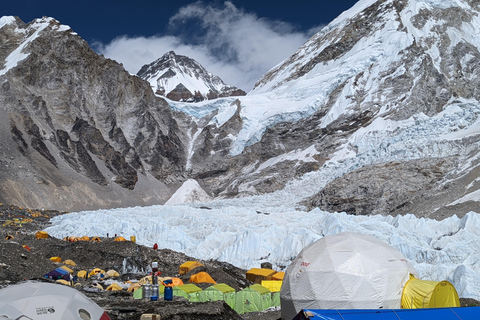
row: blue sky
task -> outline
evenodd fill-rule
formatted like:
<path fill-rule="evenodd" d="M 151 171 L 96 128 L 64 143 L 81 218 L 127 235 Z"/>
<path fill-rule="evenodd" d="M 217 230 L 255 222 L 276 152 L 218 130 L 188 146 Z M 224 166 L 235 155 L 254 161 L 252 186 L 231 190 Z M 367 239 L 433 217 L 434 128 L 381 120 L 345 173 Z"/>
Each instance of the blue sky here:
<path fill-rule="evenodd" d="M 357 0 L 325 1 L 321 0 L 261 1 L 180 1 L 122 0 L 98 0 L 68 1 L 50 0 L 17 0 L 13 1 L 2 1 L 0 8 L 1 15 L 9 15 L 18 16 L 25 22 L 44 16 L 52 17 L 69 26 L 91 45 L 95 51 L 122 63 L 129 72 L 136 73 L 143 64 L 150 63 L 172 49 L 178 54 L 190 56 L 198 61 L 208 70 L 220 76 L 225 82 L 238 86 L 247 91 L 253 87 L 253 83 L 264 73 L 290 55 L 313 34 L 355 4 Z"/>

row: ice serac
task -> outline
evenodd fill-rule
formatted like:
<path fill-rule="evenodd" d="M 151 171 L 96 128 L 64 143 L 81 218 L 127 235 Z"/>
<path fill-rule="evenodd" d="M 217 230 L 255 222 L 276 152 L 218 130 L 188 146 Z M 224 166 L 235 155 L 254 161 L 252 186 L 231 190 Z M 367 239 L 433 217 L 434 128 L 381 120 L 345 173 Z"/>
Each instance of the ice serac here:
<path fill-rule="evenodd" d="M 68 27 L 51 18 L 36 19 L 27 25 L 15 17 L 3 17 L 0 21 L 0 103 L 1 163 L 0 184 L 0 201 L 31 207 L 45 207 L 62 209 L 115 207 L 129 205 L 163 203 L 176 188 L 185 166 L 185 157 L 181 135 L 168 104 L 162 99 L 155 96 L 147 83 L 135 76 L 129 75 L 120 64 L 97 54 L 90 49 L 87 43 Z"/>
<path fill-rule="evenodd" d="M 221 145 L 219 138 L 227 145 L 231 164 L 220 177 L 207 176 L 210 185 L 223 185 L 220 195 L 262 193 L 275 191 L 308 172 L 342 166 L 343 174 L 321 186 L 303 204 L 332 211 L 346 211 L 353 214 L 400 214 L 409 212 L 441 218 L 456 213 L 461 215 L 478 208 L 478 203 L 472 195 L 479 189 L 478 173 L 480 135 L 478 129 L 480 45 L 480 10 L 478 2 L 462 0 L 362 0 L 316 34 L 295 53 L 266 74 L 246 97 L 239 97 L 241 127 L 235 134 L 217 134 L 209 139 L 210 145 Z"/>
<path fill-rule="evenodd" d="M 178 55 L 171 51 L 151 63 L 143 66 L 137 75 L 143 79 L 149 82 L 155 93 L 175 101 L 199 102 L 199 101 L 215 99 L 220 97 L 237 96 L 242 96 L 246 94 L 243 90 L 227 85 L 218 77 L 209 72 L 195 60 L 183 55 Z"/>
<path fill-rule="evenodd" d="M 203 190 L 196 180 L 192 179 L 187 179 L 182 185 L 170 198 L 164 205 L 172 205 L 189 203 L 200 202 L 207 202 L 213 199 Z"/>

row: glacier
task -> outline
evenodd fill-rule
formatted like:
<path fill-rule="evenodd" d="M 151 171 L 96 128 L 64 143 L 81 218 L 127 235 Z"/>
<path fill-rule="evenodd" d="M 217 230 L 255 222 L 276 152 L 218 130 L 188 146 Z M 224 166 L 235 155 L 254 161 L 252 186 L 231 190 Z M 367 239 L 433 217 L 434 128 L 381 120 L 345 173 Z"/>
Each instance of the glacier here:
<path fill-rule="evenodd" d="M 401 121 L 376 121 L 344 143 L 356 147 L 356 152 L 339 149 L 335 157 L 326 162 L 318 171 L 308 173 L 301 178 L 288 183 L 285 188 L 274 193 L 234 199 L 215 199 L 207 202 L 75 212 L 55 217 L 51 221 L 52 225 L 44 230 L 58 239 L 67 236 L 104 236 L 108 233 L 121 235 L 125 237 L 135 236 L 138 244 L 151 246 L 156 242 L 160 247 L 182 252 L 197 259 L 224 261 L 245 269 L 259 267 L 262 262 L 269 261 L 277 270 L 284 270 L 305 246 L 325 236 L 347 231 L 373 235 L 400 250 L 416 269 L 421 279 L 437 281 L 446 280 L 452 282 L 461 297 L 480 299 L 480 213 L 471 212 L 462 217 L 453 216 L 441 221 L 415 217 L 414 213 L 401 216 L 354 216 L 343 213 L 330 213 L 316 209 L 308 212 L 298 203 L 324 186 L 335 178 L 364 165 L 381 161 L 420 158 L 425 156 L 434 148 L 437 154 L 445 155 L 465 152 L 455 147 L 455 139 L 480 133 L 479 121 L 480 105 L 472 101 L 465 100 L 453 103 L 449 108 L 433 117 L 417 116 Z M 469 194 L 469 200 L 479 201 L 480 194 Z M 176 194 L 175 199 L 189 198 L 180 191 Z M 308 154 L 299 152 L 304 158 Z M 471 149 L 480 147 L 472 144 Z"/>

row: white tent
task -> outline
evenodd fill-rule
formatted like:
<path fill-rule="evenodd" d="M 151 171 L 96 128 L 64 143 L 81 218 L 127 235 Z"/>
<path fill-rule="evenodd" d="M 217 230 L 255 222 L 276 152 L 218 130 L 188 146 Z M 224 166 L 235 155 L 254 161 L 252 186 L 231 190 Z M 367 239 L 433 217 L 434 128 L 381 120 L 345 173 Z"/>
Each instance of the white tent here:
<path fill-rule="evenodd" d="M 75 289 L 64 285 L 29 281 L 19 284 L 10 286 L 0 290 L 0 314 L 9 318 L 16 319 L 20 318 L 33 319 L 39 319 L 60 320 L 64 319 L 79 320 L 111 320 L 103 309 L 79 291 Z"/>
<path fill-rule="evenodd" d="M 287 269 L 281 290 L 281 307 L 283 319 L 291 319 L 303 309 L 359 309 L 400 308 L 402 289 L 409 278 L 409 274 L 416 274 L 414 268 L 406 259 L 401 252 L 378 239 L 373 236 L 346 232 L 330 236 L 326 236 L 304 248 Z"/>

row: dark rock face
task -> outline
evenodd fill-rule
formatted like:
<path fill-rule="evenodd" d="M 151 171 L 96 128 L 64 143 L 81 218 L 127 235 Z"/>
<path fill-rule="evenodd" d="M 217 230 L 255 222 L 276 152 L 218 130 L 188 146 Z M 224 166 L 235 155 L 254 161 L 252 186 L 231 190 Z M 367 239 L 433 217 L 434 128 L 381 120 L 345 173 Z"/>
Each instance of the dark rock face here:
<path fill-rule="evenodd" d="M 98 193 L 91 188 L 110 188 L 111 182 L 118 186 L 118 191 L 104 190 L 113 200 L 106 199 L 103 205 L 120 204 L 124 200 L 118 200 L 123 190 L 135 190 L 140 175 L 155 177 L 160 194 L 154 192 L 147 197 L 157 194 L 156 203 L 161 203 L 171 193 L 166 186 L 181 179 L 185 164 L 184 148 L 177 125 L 166 102 L 154 96 L 147 83 L 136 77 L 130 75 L 116 62 L 99 56 L 90 49 L 87 43 L 69 30 L 59 31 L 60 25 L 54 19 L 41 21 L 48 24 L 35 39 L 26 45 L 24 50 L 29 56 L 4 75 L 0 91 L 0 102 L 9 118 L 1 124 L 10 126 L 8 130 L 16 150 L 11 156 L 25 163 L 27 170 L 24 174 L 34 176 L 40 186 L 47 186 L 39 194 L 48 200 L 28 199 L 26 187 L 16 186 L 25 198 L 11 199 L 8 190 L 12 184 L 6 180 L 0 181 L 4 193 L 0 200 L 12 203 L 22 200 L 28 205 L 38 207 L 55 205 L 56 200 L 48 195 L 51 187 L 71 186 L 77 184 L 83 190 L 65 209 L 73 208 L 82 203 L 81 197 Z M 39 27 L 34 23 L 25 25 L 17 20 L 15 26 L 31 33 Z M 0 30 L 1 38 L 10 37 L 12 27 L 8 25 Z M 1 56 L 7 56 L 12 49 L 1 47 Z M 22 181 L 13 170 L 4 178 L 17 176 L 16 181 Z M 99 200 L 93 200 L 92 206 L 97 207 L 101 205 Z"/>

